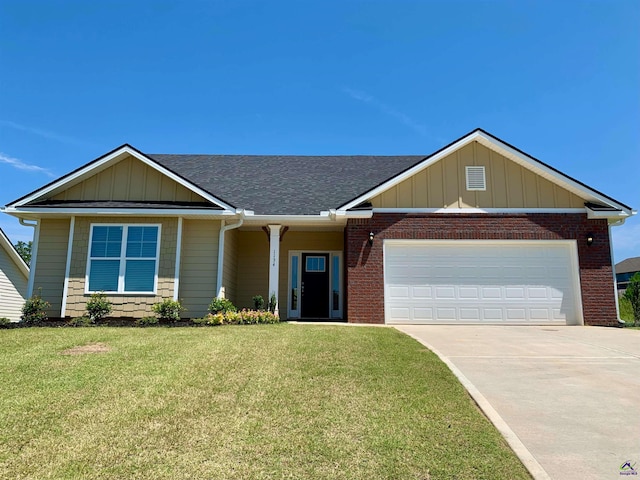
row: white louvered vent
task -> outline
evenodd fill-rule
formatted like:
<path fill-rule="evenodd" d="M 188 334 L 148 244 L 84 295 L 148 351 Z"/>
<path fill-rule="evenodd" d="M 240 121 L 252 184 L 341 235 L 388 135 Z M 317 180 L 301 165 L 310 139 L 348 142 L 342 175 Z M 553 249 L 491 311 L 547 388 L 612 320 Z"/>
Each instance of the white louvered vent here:
<path fill-rule="evenodd" d="M 485 191 L 486 189 L 485 166 L 466 166 L 466 189 L 469 191 Z"/>

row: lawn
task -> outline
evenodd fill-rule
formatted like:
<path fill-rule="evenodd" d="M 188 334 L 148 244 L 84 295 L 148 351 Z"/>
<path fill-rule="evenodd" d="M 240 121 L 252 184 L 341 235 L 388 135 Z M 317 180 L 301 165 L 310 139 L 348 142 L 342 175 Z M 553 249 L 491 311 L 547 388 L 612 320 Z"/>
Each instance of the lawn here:
<path fill-rule="evenodd" d="M 308 479 L 497 479 L 530 478 L 524 467 L 443 363 L 414 340 L 390 328 L 295 325 L 281 325 L 204 328 L 31 328 L 0 331 L 0 478 L 180 478 L 250 479 L 273 478 Z M 103 352 L 64 355 L 69 348 L 101 343 Z"/>

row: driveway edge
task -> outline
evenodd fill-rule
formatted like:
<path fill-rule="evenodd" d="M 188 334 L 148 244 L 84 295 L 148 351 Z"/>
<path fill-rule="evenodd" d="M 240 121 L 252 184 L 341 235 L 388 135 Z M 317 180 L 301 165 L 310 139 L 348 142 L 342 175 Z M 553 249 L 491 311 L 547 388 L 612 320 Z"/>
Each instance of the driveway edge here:
<path fill-rule="evenodd" d="M 551 480 L 551 478 L 547 473 L 508 425 L 475 386 L 448 358 L 428 343 L 411 333 L 403 331 L 400 327 L 396 326 L 396 329 L 416 340 L 430 350 L 444 362 L 468 392 L 476 404 L 498 430 L 535 480 Z"/>

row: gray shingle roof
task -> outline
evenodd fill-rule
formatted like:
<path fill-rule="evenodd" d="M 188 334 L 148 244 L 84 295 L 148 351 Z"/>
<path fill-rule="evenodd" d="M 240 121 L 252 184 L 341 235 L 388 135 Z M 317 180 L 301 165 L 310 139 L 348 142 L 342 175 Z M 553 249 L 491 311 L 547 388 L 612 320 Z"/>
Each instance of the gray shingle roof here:
<path fill-rule="evenodd" d="M 620 262 L 615 265 L 615 270 L 616 274 L 636 272 L 640 272 L 640 257 L 631 257 Z"/>
<path fill-rule="evenodd" d="M 338 207 L 359 196 L 423 160 L 425 156 L 273 156 L 247 155 L 196 155 L 146 154 L 153 160 L 232 206 L 252 210 L 257 214 L 276 214 L 287 215 L 318 214 L 323 211 Z"/>

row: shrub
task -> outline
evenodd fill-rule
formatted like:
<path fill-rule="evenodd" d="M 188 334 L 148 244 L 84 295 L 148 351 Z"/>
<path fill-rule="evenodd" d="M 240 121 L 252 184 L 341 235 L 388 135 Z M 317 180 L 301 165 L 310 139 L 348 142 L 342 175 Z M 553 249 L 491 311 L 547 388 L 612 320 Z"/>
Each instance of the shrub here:
<path fill-rule="evenodd" d="M 633 323 L 633 310 L 630 302 L 626 297 L 625 299 L 624 294 L 618 298 L 619 306 L 620 318 L 625 321 L 630 325 Z"/>
<path fill-rule="evenodd" d="M 214 314 L 219 313 L 236 312 L 237 310 L 236 308 L 230 300 L 223 298 L 214 298 L 211 302 L 208 309 L 210 313 Z"/>
<path fill-rule="evenodd" d="M 73 318 L 66 322 L 66 326 L 73 327 L 86 327 L 90 326 L 94 323 L 90 317 L 86 316 L 83 316 L 79 317 Z"/>
<path fill-rule="evenodd" d="M 254 309 L 257 310 L 264 310 L 264 307 L 265 303 L 264 299 L 261 295 L 257 295 L 252 298 L 254 305 Z"/>
<path fill-rule="evenodd" d="M 0 328 L 6 328 L 10 326 L 12 322 L 11 321 L 11 320 L 5 317 L 0 317 Z"/>
<path fill-rule="evenodd" d="M 49 319 L 46 310 L 50 307 L 50 303 L 41 298 L 40 294 L 37 294 L 26 300 L 25 304 L 22 308 L 21 322 L 26 324 L 33 325 L 38 324 Z"/>
<path fill-rule="evenodd" d="M 217 326 L 220 325 L 241 325 L 264 324 L 279 323 L 279 317 L 268 311 L 262 310 L 242 310 L 240 311 L 229 311 L 225 313 L 220 312 L 213 314 L 211 313 L 202 318 L 192 319 L 192 322 L 197 325 Z"/>
<path fill-rule="evenodd" d="M 135 320 L 135 325 L 142 327 L 149 326 L 157 325 L 159 323 L 159 319 L 157 317 L 153 316 L 148 316 Z"/>
<path fill-rule="evenodd" d="M 179 321 L 181 312 L 186 310 L 179 301 L 175 301 L 170 299 L 166 299 L 163 301 L 152 305 L 152 310 L 161 321 Z"/>
<path fill-rule="evenodd" d="M 637 272 L 630 280 L 630 282 L 626 290 L 625 289 L 624 297 L 630 302 L 633 313 L 634 324 L 640 324 L 640 272 Z"/>
<path fill-rule="evenodd" d="M 277 303 L 277 299 L 274 293 L 272 294 L 271 294 L 268 307 L 269 312 L 274 313 L 275 313 L 275 311 Z"/>
<path fill-rule="evenodd" d="M 112 305 L 103 292 L 102 292 L 92 294 L 86 305 L 86 309 L 87 315 L 77 318 L 88 318 L 91 324 L 102 319 L 112 312 Z"/>

